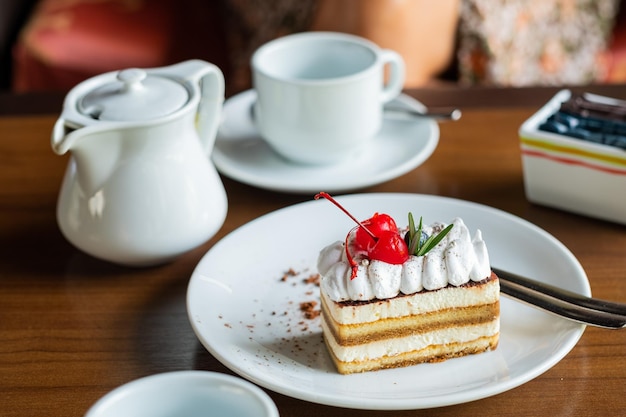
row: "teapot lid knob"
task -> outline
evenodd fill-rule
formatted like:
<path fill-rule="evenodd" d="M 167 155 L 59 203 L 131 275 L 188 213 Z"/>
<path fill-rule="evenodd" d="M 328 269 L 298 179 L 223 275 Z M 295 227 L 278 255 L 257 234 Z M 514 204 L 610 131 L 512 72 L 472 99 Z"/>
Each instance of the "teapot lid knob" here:
<path fill-rule="evenodd" d="M 185 86 L 174 79 L 156 74 L 151 74 L 144 70 L 135 68 L 118 71 L 114 78 L 109 78 L 109 81 L 92 90 L 80 99 L 78 105 L 79 111 L 92 119 L 112 121 L 133 121 L 157 119 L 175 112 L 185 106 L 189 100 L 189 92 Z"/>
<path fill-rule="evenodd" d="M 134 89 L 142 88 L 142 82 L 146 77 L 146 73 L 144 70 L 136 68 L 132 68 L 128 69 L 122 70 L 117 74 L 117 80 L 124 82 L 124 87 L 127 91 Z"/>

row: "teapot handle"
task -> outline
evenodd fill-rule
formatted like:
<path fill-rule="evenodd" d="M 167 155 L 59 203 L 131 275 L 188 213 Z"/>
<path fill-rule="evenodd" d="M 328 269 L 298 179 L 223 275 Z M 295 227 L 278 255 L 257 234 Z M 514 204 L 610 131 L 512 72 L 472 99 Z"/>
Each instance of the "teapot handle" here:
<path fill-rule="evenodd" d="M 212 64 L 208 64 L 198 76 L 201 90 L 201 96 L 198 110 L 197 127 L 200 139 L 203 145 L 206 154 L 211 154 L 216 137 L 217 131 L 222 119 L 222 110 L 225 92 L 225 83 L 223 74 L 219 68 Z"/>
<path fill-rule="evenodd" d="M 215 65 L 201 60 L 195 59 L 186 61 L 167 67 L 154 70 L 154 72 L 161 72 L 169 75 L 174 74 L 178 77 L 182 78 L 183 81 L 191 83 L 193 88 L 199 87 L 199 101 L 196 119 L 196 126 L 203 148 L 208 155 L 212 150 L 216 136 L 217 130 L 221 121 L 225 90 L 225 83 L 223 74 L 219 68 Z M 198 93 L 197 89 L 194 93 Z"/>

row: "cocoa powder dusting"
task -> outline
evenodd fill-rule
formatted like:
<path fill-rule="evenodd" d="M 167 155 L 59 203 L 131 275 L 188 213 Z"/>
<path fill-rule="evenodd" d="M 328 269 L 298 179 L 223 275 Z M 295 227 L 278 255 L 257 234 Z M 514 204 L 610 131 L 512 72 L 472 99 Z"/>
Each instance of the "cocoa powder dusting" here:
<path fill-rule="evenodd" d="M 317 301 L 307 301 L 305 302 L 301 302 L 300 305 L 300 309 L 303 313 L 305 318 L 308 319 L 313 319 L 319 316 L 320 314 L 320 310 L 316 309 L 317 303 L 318 305 Z"/>
<path fill-rule="evenodd" d="M 302 311 L 303 315 L 306 319 L 312 320 L 320 316 L 321 311 L 318 307 L 318 302 L 314 300 L 309 301 L 304 301 L 300 303 L 300 311 Z M 321 277 L 319 273 L 313 273 L 302 279 L 301 282 L 306 285 L 312 285 L 316 287 L 320 287 L 320 281 Z M 301 271 L 297 271 L 293 268 L 289 268 L 282 276 L 280 280 L 282 282 L 287 282 L 289 278 L 301 276 L 306 272 Z M 313 295 L 314 291 L 308 291 L 306 295 Z M 292 285 L 297 285 L 294 281 Z"/>

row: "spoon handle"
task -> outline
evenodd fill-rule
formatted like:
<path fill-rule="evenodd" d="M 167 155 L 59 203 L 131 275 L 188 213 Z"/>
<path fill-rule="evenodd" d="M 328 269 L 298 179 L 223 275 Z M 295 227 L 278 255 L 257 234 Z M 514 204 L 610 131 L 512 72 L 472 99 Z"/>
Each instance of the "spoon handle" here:
<path fill-rule="evenodd" d="M 429 108 L 422 111 L 416 109 L 405 107 L 401 107 L 388 105 L 384 108 L 386 113 L 398 113 L 416 117 L 429 118 L 442 121 L 445 120 L 455 121 L 460 119 L 462 115 L 461 109 L 455 108 Z"/>

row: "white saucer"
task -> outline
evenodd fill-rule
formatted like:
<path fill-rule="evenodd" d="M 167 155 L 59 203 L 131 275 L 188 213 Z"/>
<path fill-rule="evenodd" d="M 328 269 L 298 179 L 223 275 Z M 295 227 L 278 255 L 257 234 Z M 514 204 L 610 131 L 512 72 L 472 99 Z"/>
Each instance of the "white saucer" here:
<path fill-rule="evenodd" d="M 313 166 L 299 165 L 288 161 L 274 152 L 258 133 L 253 123 L 250 108 L 256 98 L 256 91 L 249 90 L 232 97 L 224 103 L 224 119 L 219 129 L 212 157 L 216 168 L 223 174 L 233 179 L 256 187 L 285 192 L 306 194 L 322 191 L 335 193 L 349 191 L 381 183 L 405 174 L 421 164 L 434 152 L 439 140 L 439 129 L 436 121 L 392 115 L 385 115 L 382 128 L 374 141 L 355 158 L 331 166 Z M 396 99 L 398 105 L 423 108 L 422 104 L 404 94 Z"/>

